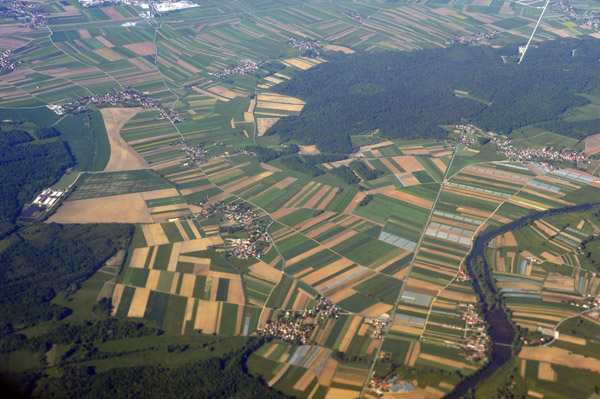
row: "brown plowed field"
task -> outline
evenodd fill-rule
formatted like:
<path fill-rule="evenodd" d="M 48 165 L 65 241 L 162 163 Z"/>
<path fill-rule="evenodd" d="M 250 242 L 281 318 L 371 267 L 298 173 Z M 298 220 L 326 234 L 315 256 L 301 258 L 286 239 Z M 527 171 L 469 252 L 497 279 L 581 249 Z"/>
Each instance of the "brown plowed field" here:
<path fill-rule="evenodd" d="M 135 116 L 140 110 L 140 108 L 106 108 L 101 110 L 109 140 L 111 149 L 111 153 L 109 161 L 104 171 L 113 171 L 139 169 L 145 169 L 150 167 L 142 156 L 141 156 L 130 147 L 121 136 L 120 132 L 125 123 Z"/>

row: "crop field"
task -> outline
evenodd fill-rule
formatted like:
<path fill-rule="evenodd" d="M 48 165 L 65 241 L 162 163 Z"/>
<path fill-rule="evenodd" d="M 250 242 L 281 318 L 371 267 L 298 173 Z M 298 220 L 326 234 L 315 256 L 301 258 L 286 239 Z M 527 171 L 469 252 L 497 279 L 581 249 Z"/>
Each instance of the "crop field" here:
<path fill-rule="evenodd" d="M 461 36 L 499 32 L 485 43 L 502 45 L 525 42 L 532 30 L 540 10 L 514 2 L 482 1 L 438 2 L 291 2 L 244 1 L 211 3 L 154 18 L 158 24 L 146 24 L 133 4 L 89 9 L 43 4 L 53 11 L 48 35 L 10 20 L 0 26 L 0 50 L 10 49 L 20 64 L 0 80 L 0 113 L 4 119 L 41 118 L 57 122 L 78 163 L 73 172 L 84 171 L 64 203 L 48 221 L 64 223 L 101 222 L 137 222 L 136 235 L 112 294 L 114 316 L 150 319 L 170 334 L 253 335 L 271 321 L 310 310 L 319 294 L 341 307 L 340 317 L 306 317 L 313 326 L 306 345 L 292 345 L 277 338 L 256 351 L 248 361 L 249 372 L 261 375 L 270 386 L 300 398 L 358 397 L 379 349 L 392 362 L 420 370 L 414 397 L 442 397 L 457 384 L 455 371 L 467 376 L 481 366 L 466 348 L 475 333 L 465 318 L 477 299 L 469 281 L 459 276 L 475 235 L 537 211 L 596 201 L 600 192 L 597 160 L 586 166 L 586 172 L 572 168 L 552 170 L 543 164 L 510 162 L 486 147 L 473 149 L 455 143 L 427 140 L 384 140 L 376 131 L 351 138 L 359 149 L 349 159 L 319 158 L 311 173 L 285 166 L 284 152 L 297 142 L 280 143 L 278 137 L 263 135 L 278 120 L 307 110 L 305 99 L 275 94 L 278 85 L 340 53 L 441 48 Z M 600 254 L 600 247 L 590 240 L 585 252 L 579 247 L 600 231 L 599 222 L 591 213 L 582 218 L 556 217 L 541 220 L 499 238 L 487 249 L 491 267 L 517 323 L 535 333 L 540 328 L 553 330 L 562 319 L 580 313 L 584 297 L 600 294 L 600 282 L 591 259 Z M 243 202 L 270 223 L 265 251 L 260 258 L 234 259 L 225 256 L 220 215 L 201 217 L 204 204 Z M 155 108 L 91 105 L 91 114 L 59 117 L 45 107 L 91 96 L 120 92 L 129 86 L 180 115 L 175 124 Z M 532 392 L 550 392 L 551 387 L 566 384 L 557 371 L 561 361 L 575 362 L 582 358 L 544 353 L 523 355 L 524 367 L 536 376 Z M 591 338 L 598 320 L 584 315 L 580 324 L 561 323 L 559 337 L 549 349 L 571 351 L 575 357 L 600 350 Z M 562 10 L 552 3 L 535 39 L 597 35 L 577 21 L 565 23 Z M 527 127 L 518 133 L 523 145 L 574 145 L 572 139 Z M 311 38 L 323 45 L 321 57 L 295 47 L 289 39 L 302 41 Z M 330 171 L 346 165 L 360 182 L 349 184 Z M 267 161 L 248 147 L 257 145 L 280 153 Z M 203 151 L 198 167 L 188 156 L 184 144 Z M 390 322 L 389 332 L 381 339 L 373 318 Z M 298 157 L 305 161 L 320 151 L 304 144 Z M 249 63 L 261 65 L 247 73 L 230 72 Z M 571 118 L 593 115 L 597 108 L 587 107 Z M 77 132 L 79 124 L 91 129 L 89 136 Z M 598 144 L 591 138 L 586 145 L 591 149 Z M 376 361 L 376 371 L 388 363 Z"/>
<path fill-rule="evenodd" d="M 137 171 L 129 171 L 98 173 L 87 173 L 80 177 L 73 192 L 69 197 L 70 201 L 92 198 L 105 197 L 109 196 L 156 190 L 165 189 L 172 187 L 169 183 L 156 174 L 146 170 L 139 170 Z"/>
<path fill-rule="evenodd" d="M 592 211 L 581 215 L 568 214 L 550 217 L 536 221 L 529 225 L 498 237 L 489 244 L 488 257 L 498 285 L 512 311 L 516 323 L 533 331 L 543 328 L 553 331 L 557 323 L 580 312 L 585 299 L 600 292 L 600 283 L 596 276 L 596 271 L 581 247 L 582 242 L 588 240 L 595 235 L 600 226 Z"/>
<path fill-rule="evenodd" d="M 167 223 L 143 225 L 142 230 L 147 245 L 133 249 L 129 256 L 127 265 L 121 276 L 113 294 L 114 314 L 130 317 L 143 317 L 153 320 L 167 331 L 183 334 L 200 330 L 206 333 L 214 332 L 226 335 L 247 335 L 257 330 L 262 308 L 253 305 L 247 300 L 241 275 L 234 268 L 225 269 L 221 256 L 213 251 L 207 251 L 207 247 L 222 244 L 220 238 L 216 236 L 202 238 L 197 226 L 188 220 Z M 268 269 L 255 273 L 252 288 L 259 287 L 268 293 L 273 286 L 266 278 L 273 280 L 272 275 L 277 271 Z M 264 282 L 263 286 L 256 282 Z"/>

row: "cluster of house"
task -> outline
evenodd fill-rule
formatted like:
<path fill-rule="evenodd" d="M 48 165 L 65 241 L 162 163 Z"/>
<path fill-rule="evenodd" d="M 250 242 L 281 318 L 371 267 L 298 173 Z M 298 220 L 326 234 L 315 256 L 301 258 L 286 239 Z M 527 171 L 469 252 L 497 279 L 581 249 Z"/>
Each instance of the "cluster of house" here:
<path fill-rule="evenodd" d="M 469 281 L 470 279 L 469 275 L 468 274 L 464 269 L 461 269 L 458 274 L 457 277 L 457 281 L 462 282 Z"/>
<path fill-rule="evenodd" d="M 457 137 L 456 141 L 461 144 L 464 144 L 469 147 L 474 147 L 478 145 L 478 141 L 473 137 L 462 134 L 458 139 Z"/>
<path fill-rule="evenodd" d="M 81 99 L 72 101 L 65 104 L 61 107 L 68 113 L 77 113 L 86 109 L 88 105 L 109 106 L 115 106 L 120 104 L 125 105 L 140 106 L 146 109 L 154 109 L 158 111 L 160 119 L 168 119 L 173 122 L 181 122 L 179 111 L 169 109 L 156 100 L 150 97 L 145 93 L 141 93 L 133 88 L 127 87 L 123 92 L 111 93 L 104 95 L 94 95 L 85 97 Z"/>
<path fill-rule="evenodd" d="M 335 304 L 323 296 L 317 295 L 315 298 L 315 303 L 312 309 L 308 310 L 305 310 L 302 316 L 304 319 L 309 318 L 321 318 L 325 319 L 334 318 L 338 319 L 340 312 L 340 308 Z"/>
<path fill-rule="evenodd" d="M 347 11 L 342 14 L 361 23 L 369 19 L 369 16 L 362 14 L 359 13 L 355 11 Z"/>
<path fill-rule="evenodd" d="M 514 146 L 510 140 L 502 138 L 492 138 L 491 141 L 495 144 L 497 151 L 509 158 L 519 161 L 528 161 L 557 162 L 572 162 L 576 164 L 591 162 L 590 157 L 583 152 L 570 149 L 566 149 L 558 150 L 551 146 L 548 146 L 541 149 L 531 148 L 527 147 L 523 148 L 518 148 Z"/>
<path fill-rule="evenodd" d="M 484 319 L 476 312 L 473 304 L 467 304 L 467 311 L 463 313 L 462 319 L 466 321 L 466 328 L 465 326 L 467 342 L 462 345 L 462 347 L 469 355 L 472 360 L 477 361 L 486 361 L 487 357 L 487 345 L 489 340 L 484 323 Z"/>
<path fill-rule="evenodd" d="M 63 190 L 55 190 L 48 188 L 45 189 L 34 199 L 33 204 L 43 206 L 47 208 L 50 208 L 56 204 L 57 202 L 65 193 Z"/>
<path fill-rule="evenodd" d="M 368 319 L 367 322 L 373 326 L 374 330 L 372 334 L 372 338 L 377 339 L 382 339 L 384 334 L 385 334 L 385 326 L 386 328 L 388 322 L 377 319 L 373 318 L 375 319 Z"/>
<path fill-rule="evenodd" d="M 600 30 L 600 12 L 596 11 L 588 10 L 581 10 L 575 7 L 571 6 L 567 0 L 559 0 L 558 5 L 561 9 L 566 15 L 562 19 L 566 21 L 583 21 L 582 25 L 587 28 L 596 30 Z"/>
<path fill-rule="evenodd" d="M 0 4 L 10 4 L 6 7 L 0 8 L 0 18 L 13 18 L 24 22 L 26 27 L 35 28 L 42 28 L 46 26 L 47 22 L 46 18 L 42 14 L 42 13 L 33 9 L 38 5 L 24 3 L 19 1 L 9 0 L 1 0 Z"/>
<path fill-rule="evenodd" d="M 378 395 L 382 395 L 387 392 L 398 393 L 409 392 L 415 389 L 415 385 L 411 382 L 407 382 L 399 381 L 399 376 L 394 376 L 390 378 L 384 378 L 378 379 L 373 375 L 370 381 L 370 387 L 374 389 Z"/>
<path fill-rule="evenodd" d="M 85 8 L 96 7 L 114 4 L 121 4 L 123 3 L 127 4 L 130 2 L 118 0 L 78 0 L 79 4 Z"/>
<path fill-rule="evenodd" d="M 264 335 L 278 338 L 284 341 L 302 344 L 306 344 L 310 333 L 316 324 L 317 326 L 320 319 L 338 318 L 340 310 L 339 307 L 321 295 L 315 296 L 315 303 L 311 309 L 305 309 L 301 315 L 292 311 L 287 310 L 284 315 L 280 315 L 277 321 L 267 321 L 261 331 Z"/>
<path fill-rule="evenodd" d="M 201 144 L 197 144 L 189 146 L 185 146 L 180 149 L 186 153 L 187 162 L 182 165 L 183 167 L 192 166 L 202 162 L 208 152 Z M 171 145 L 182 145 L 184 142 L 178 142 L 176 143 L 171 143 Z"/>
<path fill-rule="evenodd" d="M 227 248 L 230 254 L 240 259 L 260 258 L 261 254 L 260 250 L 256 246 L 256 242 L 268 242 L 268 236 L 264 227 L 256 223 L 254 219 L 259 216 L 258 212 L 253 211 L 246 208 L 242 205 L 225 205 L 226 219 L 241 227 L 249 235 L 245 238 L 226 238 Z"/>
<path fill-rule="evenodd" d="M 497 37 L 501 34 L 499 31 L 492 30 L 490 31 L 468 35 L 461 36 L 453 38 L 446 40 L 446 44 L 462 43 L 463 44 L 471 44 L 493 39 Z"/>
<path fill-rule="evenodd" d="M 301 39 L 289 38 L 286 44 L 290 45 L 298 50 L 304 55 L 308 55 L 317 57 L 320 56 L 320 51 L 323 46 L 322 42 L 313 39 L 303 40 Z"/>
<path fill-rule="evenodd" d="M 0 69 L 4 69 L 11 70 L 16 69 L 16 64 L 10 59 L 11 50 L 6 50 L 0 52 Z"/>
<path fill-rule="evenodd" d="M 225 238 L 226 245 L 228 253 L 240 259 L 260 258 L 261 252 L 257 246 L 257 242 L 268 242 L 268 236 L 265 227 L 255 222 L 255 219 L 259 217 L 258 212 L 249 209 L 242 204 L 237 204 L 233 203 L 225 204 L 220 201 L 213 203 L 206 204 L 206 200 L 197 202 L 197 205 L 203 208 L 201 212 L 197 213 L 195 217 L 208 217 L 218 212 L 224 213 L 224 218 L 229 224 L 222 225 L 223 229 L 232 229 L 237 233 L 243 231 L 248 236 L 243 238 L 235 237 L 229 237 Z"/>
<path fill-rule="evenodd" d="M 599 294 L 595 296 L 589 295 L 580 302 L 571 301 L 569 304 L 576 307 L 580 307 L 583 309 L 595 309 L 600 308 L 600 294 Z"/>
<path fill-rule="evenodd" d="M 268 337 L 273 337 L 278 338 L 284 341 L 302 344 L 307 344 L 309 334 L 312 329 L 312 326 L 307 324 L 305 325 L 301 319 L 289 319 L 290 312 L 286 311 L 286 317 L 275 321 L 267 321 L 262 330 L 262 334 Z"/>
<path fill-rule="evenodd" d="M 252 74 L 256 72 L 262 68 L 268 62 L 260 61 L 254 61 L 247 59 L 239 60 L 239 64 L 235 67 L 225 68 L 218 72 L 214 73 L 209 73 L 209 75 L 216 76 L 217 78 L 224 79 L 233 74 L 244 75 Z"/>
<path fill-rule="evenodd" d="M 186 153 L 187 162 L 183 163 L 181 167 L 191 167 L 204 162 L 210 159 L 214 159 L 227 157 L 232 156 L 236 154 L 255 155 L 255 153 L 241 148 L 237 148 L 232 151 L 226 151 L 220 154 L 213 156 L 210 158 L 206 158 L 209 151 L 204 148 L 201 144 L 197 144 L 190 146 L 185 146 L 181 149 Z M 215 146 L 223 147 L 226 145 L 221 142 L 216 142 L 212 145 Z M 173 142 L 169 144 L 172 146 L 183 145 L 183 142 Z"/>

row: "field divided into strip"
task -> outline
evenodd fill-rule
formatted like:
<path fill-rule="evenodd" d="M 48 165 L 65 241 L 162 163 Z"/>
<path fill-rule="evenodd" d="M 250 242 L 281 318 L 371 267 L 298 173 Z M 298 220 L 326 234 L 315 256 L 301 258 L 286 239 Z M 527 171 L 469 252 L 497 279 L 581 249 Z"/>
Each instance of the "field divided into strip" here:
<path fill-rule="evenodd" d="M 326 296 L 344 310 L 338 318 L 316 319 L 307 345 L 289 345 L 275 339 L 249 358 L 248 368 L 278 390 L 300 397 L 347 397 L 359 394 L 381 341 L 370 319 L 391 316 L 398 294 L 402 295 L 381 351 L 394 362 L 427 371 L 416 377 L 420 392 L 440 397 L 458 383 L 453 371 L 468 375 L 480 366 L 462 348 L 468 337 L 463 316 L 476 299 L 469 282 L 455 279 L 475 235 L 537 210 L 568 206 L 593 199 L 598 193 L 597 177 L 572 169 L 552 171 L 534 163 L 486 162 L 485 154 L 465 149 L 458 152 L 447 181 L 443 181 L 453 153 L 452 145 L 438 142 L 381 141 L 378 137 L 352 137 L 353 141 L 377 144 L 364 146 L 350 159 L 316 165 L 326 174 L 315 177 L 284 167 L 278 159 L 264 164 L 244 147 L 257 144 L 279 151 L 286 151 L 276 137 L 263 135 L 280 117 L 299 115 L 306 103 L 300 99 L 274 94 L 276 85 L 326 61 L 329 51 L 410 50 L 441 47 L 455 37 L 499 30 L 501 43 L 526 40 L 540 11 L 517 3 L 468 1 L 449 4 L 364 2 L 285 4 L 268 0 L 210 4 L 176 13 L 179 23 L 170 16 L 156 16 L 160 29 L 143 24 L 120 26 L 127 22 L 140 22 L 139 10 L 130 5 L 68 11 L 56 4 L 49 38 L 10 23 L 4 28 L 1 46 L 11 42 L 20 68 L 4 75 L 0 87 L 1 107 L 29 107 L 59 104 L 93 94 L 105 95 L 131 87 L 182 113 L 176 126 L 154 109 L 142 109 L 121 128 L 120 135 L 154 170 L 83 174 L 67 201 L 121 199 L 123 195 L 136 194 L 148 220 L 140 226 L 112 296 L 115 316 L 148 319 L 172 334 L 254 335 L 267 321 L 283 317 L 288 310 L 301 312 L 313 305 L 317 294 Z M 583 223 L 540 221 L 489 249 L 498 281 L 519 324 L 532 330 L 552 327 L 563 317 L 574 314 L 572 307 L 561 303 L 598 293 L 599 281 L 578 246 L 600 227 L 591 217 Z M 212 247 L 223 247 L 219 217 L 199 218 L 200 203 L 239 202 L 241 197 L 262 208 L 275 220 L 268 230 L 277 247 L 268 244 L 261 260 L 230 260 Z M 565 25 L 557 12 L 539 25 L 539 38 L 572 37 L 587 33 L 576 23 Z M 289 38 L 314 38 L 327 46 L 322 58 L 309 57 L 288 44 Z M 366 170 L 377 177 L 349 186 L 327 171 L 346 164 L 358 175 Z M 199 170 L 187 156 L 181 139 L 205 151 Z M 263 63 L 253 73 L 216 76 L 248 61 Z M 555 344 L 563 348 L 581 341 L 566 339 Z M 302 145 L 302 154 L 314 154 L 316 149 Z M 542 366 L 544 378 L 552 378 L 547 366 Z M 526 254 L 517 249 L 530 244 Z"/>
<path fill-rule="evenodd" d="M 590 197 L 577 199 L 577 192 L 595 192 L 597 177 L 569 169 L 555 171 L 543 170 L 536 164 L 520 164 L 493 162 L 467 166 L 445 183 L 428 224 L 424 228 L 423 239 L 404 284 L 394 323 L 385 339 L 382 350 L 394 359 L 419 364 L 469 373 L 476 365 L 462 348 L 469 334 L 464 319 L 468 304 L 477 300 L 469 282 L 456 279 L 463 261 L 470 250 L 473 237 L 480 232 L 529 214 L 531 207 L 519 201 L 527 187 L 561 176 L 569 176 L 570 180 L 562 179 L 560 189 L 553 188 L 556 201 L 551 207 L 567 206 L 586 201 Z M 589 269 L 583 270 L 572 251 L 597 228 L 582 221 L 579 215 L 571 215 L 572 223 L 586 230 L 586 234 L 569 225 L 570 232 L 560 232 L 560 228 L 546 228 L 538 236 L 532 235 L 517 242 L 514 237 L 522 235 L 516 233 L 501 243 L 490 246 L 500 248 L 493 255 L 503 272 L 495 274 L 517 322 L 535 331 L 537 327 L 550 327 L 565 317 L 575 314 L 576 307 L 567 307 L 561 312 L 555 307 L 563 300 L 581 300 L 584 295 L 596 294 L 598 284 Z M 524 263 L 521 273 L 531 273 L 531 276 L 510 276 L 505 273 L 515 273 L 511 266 L 503 266 L 508 262 L 519 265 L 518 248 L 529 248 L 534 242 L 538 242 L 540 262 L 560 262 L 555 266 L 546 266 L 550 271 L 552 267 L 561 268 L 561 263 L 568 262 L 570 266 L 560 274 L 557 269 L 548 280 L 548 271 L 544 271 L 544 278 L 534 276 L 536 272 Z M 427 343 L 437 347 L 435 351 L 407 358 L 408 345 L 415 342 Z M 450 351 L 445 360 L 439 356 L 440 347 L 446 347 Z M 536 201 L 542 201 L 540 191 L 531 191 L 531 195 L 536 195 Z M 556 225 L 564 227 L 566 220 L 556 221 Z M 518 284 L 523 294 L 514 293 Z M 560 288 L 568 280 L 568 288 Z M 527 256 L 531 257 L 530 251 L 525 251 Z M 539 272 L 541 266 L 533 266 Z M 554 318 L 553 322 L 543 318 Z"/>
<path fill-rule="evenodd" d="M 286 43 L 289 37 L 310 37 L 333 45 L 329 49 L 345 51 L 385 49 L 412 50 L 446 45 L 447 41 L 459 36 L 492 31 L 501 32 L 504 38 L 524 40 L 529 34 L 539 11 L 516 3 L 479 5 L 478 1 L 450 5 L 381 3 L 376 2 L 337 4 L 295 4 L 282 8 L 275 2 L 245 2 L 241 4 L 206 5 L 179 12 L 180 22 L 164 24 L 156 34 L 154 29 L 143 25 L 118 26 L 123 23 L 140 21 L 138 8 L 128 5 L 117 5 L 107 8 L 88 10 L 76 8 L 68 12 L 56 9 L 51 22 L 53 29 L 52 38 L 39 38 L 24 47 L 33 31 L 16 27 L 8 32 L 13 34 L 5 42 L 8 48 L 16 49 L 21 61 L 20 68 L 3 81 L 1 101 L 3 106 L 28 106 L 65 101 L 93 93 L 102 94 L 130 86 L 142 91 L 148 91 L 161 100 L 173 100 L 172 94 L 164 89 L 161 72 L 169 83 L 190 89 L 182 96 L 179 106 L 193 117 L 206 115 L 211 102 L 247 97 L 257 88 L 265 90 L 287 79 L 297 70 L 307 69 L 322 61 L 302 56 Z M 560 20 L 561 11 L 556 7 L 557 14 L 546 18 L 537 31 L 540 38 L 575 37 L 591 33 L 574 22 L 564 23 Z M 258 86 L 250 76 L 241 75 L 232 80 L 216 81 L 213 74 L 238 64 L 243 59 L 270 63 L 265 64 Z M 279 107 L 256 105 L 263 118 L 279 117 Z M 353 13 L 369 18 L 361 22 L 346 16 Z M 202 20 L 197 23 L 185 21 L 188 16 Z M 236 121 L 247 123 L 250 119 L 236 117 Z M 239 12 L 248 13 L 243 19 Z"/>
<path fill-rule="evenodd" d="M 591 211 L 581 215 L 568 214 L 541 219 L 517 230 L 503 234 L 490 243 L 487 256 L 490 260 L 498 286 L 503 294 L 517 324 L 532 331 L 543 328 L 552 330 L 563 319 L 579 313 L 584 300 L 590 296 L 596 296 L 600 291 L 600 284 L 586 251 L 581 250 L 582 242 L 587 241 L 600 230 L 597 220 Z"/>

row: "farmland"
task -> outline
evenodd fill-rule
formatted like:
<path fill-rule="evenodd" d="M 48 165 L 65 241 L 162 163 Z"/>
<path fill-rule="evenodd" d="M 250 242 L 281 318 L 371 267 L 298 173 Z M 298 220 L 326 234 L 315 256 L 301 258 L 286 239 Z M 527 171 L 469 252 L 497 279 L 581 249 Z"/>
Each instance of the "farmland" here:
<path fill-rule="evenodd" d="M 127 368 L 146 364 L 174 368 L 252 348 L 239 363 L 273 389 L 297 398 L 373 397 L 393 379 L 417 397 L 441 398 L 490 360 L 490 339 L 464 262 L 477 235 L 536 212 L 598 201 L 600 190 L 598 159 L 585 163 L 514 159 L 499 152 L 489 138 L 512 139 L 515 147 L 541 149 L 546 145 L 595 149 L 597 139 L 580 140 L 553 133 L 551 127 L 524 126 L 510 135 L 490 134 L 470 125 L 436 125 L 436 134 L 393 139 L 378 129 L 355 131 L 347 136 L 348 153 L 268 133 L 279 121 L 296 120 L 315 107 L 308 98 L 280 92 L 279 87 L 331 64 L 349 62 L 348 55 L 439 49 L 460 41 L 511 49 L 526 41 L 541 11 L 516 2 L 356 2 L 209 2 L 174 13 L 141 18 L 136 5 L 84 8 L 72 0 L 37 5 L 53 15 L 42 29 L 19 25 L 8 19 L 0 30 L 0 50 L 10 50 L 18 68 L 1 72 L 0 115 L 34 133 L 27 123 L 56 127 L 59 137 L 33 141 L 66 142 L 75 162 L 58 184 L 67 190 L 66 198 L 47 219 L 48 224 L 129 223 L 135 226 L 131 242 L 80 286 L 65 287 L 53 301 L 75 310 L 64 318 L 15 332 L 34 339 L 59 325 L 85 321 L 100 316 L 121 323 L 133 321 L 161 334 L 95 342 L 96 351 L 60 344 L 48 349 L 44 383 L 62 374 L 65 366 L 111 373 L 115 360 Z M 512 319 L 522 332 L 523 353 L 513 360 L 529 391 L 547 395 L 570 386 L 562 373 L 586 380 L 599 371 L 598 318 L 588 312 L 600 290 L 598 272 L 600 220 L 595 209 L 585 213 L 550 216 L 494 238 L 485 253 Z M 534 40 L 538 46 L 550 39 L 600 36 L 578 20 L 565 25 L 559 5 L 551 4 L 552 14 L 541 22 Z M 587 95 L 564 115 L 564 121 L 594 124 L 597 99 Z M 19 353 L 31 367 L 38 355 L 21 349 L 1 355 L 12 364 Z M 348 95 L 374 94 L 379 87 L 357 84 Z M 475 94 L 454 90 L 460 101 L 487 104 Z M 73 101 L 86 102 L 75 111 L 50 112 Z M 144 96 L 145 104 L 126 100 L 134 92 Z M 13 242 L 1 241 L 0 251 Z"/>

